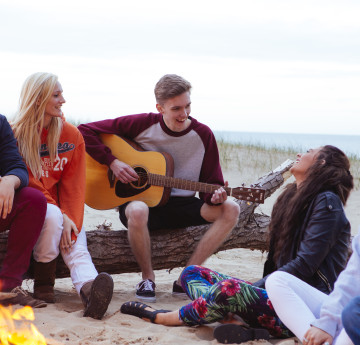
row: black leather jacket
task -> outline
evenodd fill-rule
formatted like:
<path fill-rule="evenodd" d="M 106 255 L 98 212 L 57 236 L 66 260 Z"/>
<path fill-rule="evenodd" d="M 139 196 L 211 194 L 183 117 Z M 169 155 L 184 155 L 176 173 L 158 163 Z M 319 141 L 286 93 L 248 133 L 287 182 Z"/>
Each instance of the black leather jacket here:
<path fill-rule="evenodd" d="M 345 215 L 342 203 L 339 197 L 334 193 L 330 191 L 326 191 L 318 194 L 311 203 L 308 208 L 301 226 L 296 230 L 291 250 L 291 254 L 286 258 L 284 254 L 278 261 L 277 266 L 272 259 L 272 247 L 270 246 L 269 254 L 264 269 L 264 277 L 253 285 L 264 288 L 266 279 L 269 274 L 276 270 L 285 271 L 295 276 L 328 295 L 332 291 L 335 282 L 340 272 L 345 268 L 348 256 L 348 246 L 350 242 L 351 229 L 350 224 Z"/>

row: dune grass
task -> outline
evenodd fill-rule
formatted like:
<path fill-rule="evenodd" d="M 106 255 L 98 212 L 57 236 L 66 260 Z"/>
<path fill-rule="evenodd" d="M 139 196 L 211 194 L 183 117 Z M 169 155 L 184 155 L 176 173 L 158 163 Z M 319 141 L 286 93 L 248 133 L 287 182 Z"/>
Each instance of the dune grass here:
<path fill-rule="evenodd" d="M 268 149 L 265 145 L 249 143 L 244 144 L 236 143 L 230 143 L 223 139 L 218 139 L 217 142 L 220 155 L 220 162 L 223 170 L 235 170 L 242 174 L 250 170 L 254 172 L 252 176 L 262 176 L 278 166 L 287 159 L 295 160 L 297 153 L 302 151 L 301 148 L 291 147 L 282 147 L 274 146 Z M 354 155 L 349 155 L 351 166 L 350 170 L 354 178 L 355 189 L 360 189 L 360 158 Z M 85 123 L 89 121 L 81 122 L 72 118 L 67 118 L 67 121 L 77 126 L 81 123 Z M 250 183 L 254 181 L 243 181 L 246 183 Z"/>
<path fill-rule="evenodd" d="M 351 166 L 350 170 L 354 178 L 354 181 L 355 189 L 358 190 L 360 189 L 360 160 L 357 156 L 351 155 L 349 157 Z"/>
<path fill-rule="evenodd" d="M 296 155 L 300 150 L 290 147 L 275 147 L 268 148 L 260 144 L 251 144 L 229 143 L 222 139 L 217 141 L 220 155 L 220 162 L 223 170 L 237 170 L 241 174 L 245 176 L 247 171 L 253 171 L 253 178 L 261 176 L 275 168 L 288 159 L 294 160 L 296 159 Z M 355 189 L 360 189 L 360 159 L 354 155 L 349 155 L 351 166 L 350 170 L 354 178 Z M 251 181 L 243 181 L 246 183 L 251 183 L 254 179 Z"/>
<path fill-rule="evenodd" d="M 71 117 L 66 117 L 66 121 L 72 124 L 77 127 L 78 126 L 81 124 L 90 122 L 90 119 L 89 121 L 85 120 L 87 121 L 82 121 L 78 119 L 75 119 Z"/>

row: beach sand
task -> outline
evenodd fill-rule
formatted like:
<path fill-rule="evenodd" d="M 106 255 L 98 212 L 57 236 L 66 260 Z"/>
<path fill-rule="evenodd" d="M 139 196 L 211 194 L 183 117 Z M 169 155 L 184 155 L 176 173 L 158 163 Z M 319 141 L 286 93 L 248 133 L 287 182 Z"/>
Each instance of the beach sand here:
<path fill-rule="evenodd" d="M 135 317 L 119 313 L 120 306 L 127 301 L 134 300 L 134 287 L 141 279 L 140 273 L 123 274 L 113 275 L 115 285 L 113 297 L 107 312 L 102 320 L 97 320 L 82 317 L 83 307 L 81 302 L 73 287 L 70 278 L 62 279 L 57 279 L 55 287 L 57 303 L 41 309 L 35 309 L 35 319 L 34 323 L 38 329 L 47 339 L 49 344 L 88 345 L 103 344 L 194 344 L 204 345 L 219 344 L 213 337 L 213 329 L 217 324 L 192 328 L 184 326 L 178 327 L 168 327 L 149 323 Z M 262 276 L 263 265 L 266 257 L 266 253 L 244 249 L 234 249 L 215 254 L 205 262 L 204 266 L 245 280 L 254 281 Z M 181 267 L 170 271 L 164 270 L 156 271 L 156 279 L 157 303 L 148 303 L 158 309 L 165 309 L 174 310 L 189 302 L 188 300 L 172 296 L 171 291 L 173 282 L 181 272 Z M 123 228 L 115 210 L 99 211 L 86 207 L 84 224 L 86 230 L 92 230 L 105 221 L 112 224 L 112 229 L 118 229 Z M 346 213 L 353 226 L 353 234 L 356 234 L 360 225 L 360 213 L 358 205 L 360 204 L 360 191 L 353 191 L 346 208 Z M 246 180 L 251 181 L 256 176 L 262 176 L 248 171 L 249 177 L 240 176 L 236 170 L 229 170 L 224 173 L 231 186 L 235 187 Z M 260 207 L 259 211 L 270 214 L 273 203 L 279 191 Z M 32 281 L 24 281 L 23 287 L 32 291 Z M 245 344 L 271 344 L 265 341 L 249 342 Z M 271 343 L 276 343 L 280 340 L 271 340 Z M 289 345 L 294 342 L 285 342 Z"/>

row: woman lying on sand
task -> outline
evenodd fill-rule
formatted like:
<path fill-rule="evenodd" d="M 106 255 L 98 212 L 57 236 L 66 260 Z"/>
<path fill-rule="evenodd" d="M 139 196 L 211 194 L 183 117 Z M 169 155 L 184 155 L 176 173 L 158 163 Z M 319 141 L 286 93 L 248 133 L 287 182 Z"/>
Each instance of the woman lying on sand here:
<path fill-rule="evenodd" d="M 274 307 L 279 317 L 283 319 L 288 328 L 301 340 L 304 345 L 320 345 L 324 344 L 343 345 L 360 344 L 360 274 L 360 234 L 353 239 L 353 253 L 344 271 L 339 275 L 332 293 L 327 295 L 317 290 L 295 277 L 284 272 L 276 272 L 270 276 L 266 283 L 266 287 Z M 296 309 L 296 313 L 292 312 Z"/>
<path fill-rule="evenodd" d="M 253 284 L 240 279 L 231 277 L 199 266 L 190 266 L 184 269 L 181 276 L 182 287 L 193 301 L 176 311 L 155 310 L 149 306 L 138 302 L 128 302 L 122 305 L 121 312 L 133 315 L 155 323 L 166 325 L 185 325 L 192 326 L 222 321 L 232 314 L 240 316 L 251 328 L 236 324 L 232 320 L 224 321 L 229 323 L 215 327 L 214 337 L 221 343 L 241 342 L 261 338 L 269 338 L 269 332 L 272 336 L 285 338 L 293 335 L 282 322 L 272 307 L 265 288 L 265 282 L 268 275 L 277 270 L 288 272 L 327 295 L 332 291 L 335 281 L 346 264 L 350 234 L 350 225 L 343 208 L 353 187 L 353 179 L 349 171 L 350 165 L 349 160 L 343 152 L 332 146 L 325 146 L 317 149 L 313 149 L 304 154 L 298 154 L 296 161 L 290 170 L 297 181 L 287 186 L 274 205 L 269 226 L 270 234 L 270 249 L 264 269 L 264 278 Z"/>
<path fill-rule="evenodd" d="M 19 150 L 28 168 L 29 174 L 29 186 L 39 190 L 44 194 L 47 200 L 47 210 L 44 225 L 34 249 L 34 294 L 35 298 L 51 303 L 55 303 L 54 289 L 56 262 L 60 251 L 65 263 L 69 269 L 73 283 L 84 304 L 85 309 L 84 316 L 89 316 L 96 319 L 101 319 L 110 303 L 113 291 L 113 281 L 110 275 L 103 273 L 98 274 L 93 264 L 87 248 L 85 231 L 82 227 L 84 210 L 85 192 L 85 144 L 82 136 L 76 127 L 65 121 L 61 108 L 65 101 L 61 85 L 55 75 L 48 73 L 35 73 L 26 79 L 21 92 L 19 108 L 13 123 L 14 134 L 18 141 Z"/>

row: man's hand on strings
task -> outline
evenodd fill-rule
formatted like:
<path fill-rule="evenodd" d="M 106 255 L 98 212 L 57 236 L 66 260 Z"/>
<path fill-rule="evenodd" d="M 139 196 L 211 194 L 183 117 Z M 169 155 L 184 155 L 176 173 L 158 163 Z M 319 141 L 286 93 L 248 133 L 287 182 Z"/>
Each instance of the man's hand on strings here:
<path fill-rule="evenodd" d="M 115 176 L 119 181 L 123 183 L 127 183 L 135 181 L 139 178 L 137 174 L 133 168 L 127 164 L 117 159 L 116 159 L 110 164 L 110 168 L 113 172 Z"/>

